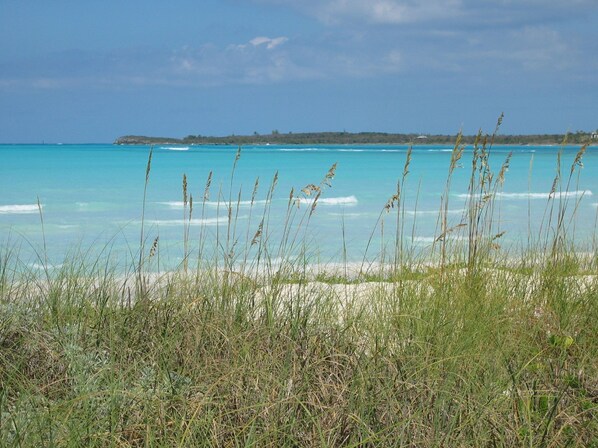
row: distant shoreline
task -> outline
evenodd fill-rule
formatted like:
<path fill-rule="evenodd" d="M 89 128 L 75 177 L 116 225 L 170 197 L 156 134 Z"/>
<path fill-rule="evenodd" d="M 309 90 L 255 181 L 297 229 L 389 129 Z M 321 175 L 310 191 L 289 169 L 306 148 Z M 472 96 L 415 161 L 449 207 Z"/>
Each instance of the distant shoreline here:
<path fill-rule="evenodd" d="M 322 132 L 320 133 L 289 133 L 285 134 L 275 133 L 264 135 L 229 136 L 221 137 L 195 136 L 191 135 L 183 138 L 141 136 L 133 135 L 121 136 L 113 142 L 117 145 L 142 145 L 163 144 L 178 145 L 264 145 L 273 144 L 294 145 L 325 144 L 354 145 L 385 144 L 408 145 L 420 145 L 441 144 L 454 145 L 458 135 L 395 134 L 368 132 L 359 133 L 337 132 Z M 593 145 L 598 144 L 598 139 L 594 138 L 592 133 L 579 132 L 574 134 L 500 135 L 494 136 L 494 143 L 501 145 L 561 145 L 565 143 L 571 145 L 579 145 L 588 143 Z M 465 144 L 474 144 L 478 135 L 462 135 L 461 142 Z M 490 141 L 491 136 L 481 136 L 482 142 L 485 137 Z"/>

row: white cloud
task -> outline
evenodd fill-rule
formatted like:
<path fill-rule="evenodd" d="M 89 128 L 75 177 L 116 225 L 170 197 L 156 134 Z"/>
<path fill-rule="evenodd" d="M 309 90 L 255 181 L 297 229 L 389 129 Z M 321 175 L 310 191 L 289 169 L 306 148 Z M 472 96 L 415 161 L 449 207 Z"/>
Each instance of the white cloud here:
<path fill-rule="evenodd" d="M 185 48 L 173 58 L 174 69 L 181 77 L 189 82 L 224 84 L 229 83 L 244 83 L 257 84 L 273 82 L 283 82 L 301 79 L 335 79 L 339 77 L 368 77 L 383 74 L 396 73 L 402 69 L 402 59 L 400 51 L 384 48 L 357 48 L 343 39 L 309 42 L 292 42 L 286 37 L 271 38 L 259 36 L 252 39 L 248 43 L 230 45 L 225 48 L 206 46 L 196 50 Z"/>
<path fill-rule="evenodd" d="M 562 35 L 555 30 L 545 27 L 526 27 L 521 30 L 512 32 L 510 36 L 514 43 L 514 48 L 510 55 L 512 59 L 519 60 L 525 69 L 533 70 L 546 68 L 559 69 L 564 69 L 571 66 L 574 51 L 567 44 Z"/>
<path fill-rule="evenodd" d="M 375 23 L 397 24 L 441 19 L 455 16 L 460 14 L 461 0 L 421 0 L 417 2 L 392 0 L 372 0 L 368 1 L 358 0 L 336 0 L 331 2 L 327 2 L 322 12 L 324 18 L 330 20 L 344 17 L 352 19 L 358 19 L 363 18 L 367 21 Z"/>
<path fill-rule="evenodd" d="M 448 66 L 460 67 L 460 71 L 471 69 L 475 72 L 480 73 L 486 70 L 496 73 L 507 74 L 530 72 L 549 74 L 565 71 L 572 73 L 580 70 L 580 54 L 570 37 L 550 28 L 543 26 L 527 26 L 523 28 L 500 33 L 496 31 L 469 37 L 453 49 L 437 55 L 437 60 Z"/>
<path fill-rule="evenodd" d="M 266 45 L 267 50 L 271 50 L 283 44 L 288 41 L 288 38 L 283 36 L 283 37 L 272 38 L 264 37 L 256 37 L 249 42 L 251 44 L 254 46 Z"/>
<path fill-rule="evenodd" d="M 480 23 L 512 23 L 523 18 L 534 21 L 556 14 L 562 17 L 583 13 L 586 8 L 598 8 L 597 0 L 300 0 L 248 0 L 255 2 L 289 6 L 328 24 L 337 24 L 345 22 L 361 22 L 377 24 L 397 24 L 452 21 L 456 19 L 461 19 L 473 24 Z"/>
<path fill-rule="evenodd" d="M 318 79 L 366 78 L 403 74 L 432 77 L 452 73 L 481 80 L 501 76 L 556 76 L 557 70 L 563 79 L 584 78 L 596 83 L 595 70 L 598 65 L 588 55 L 596 53 L 596 40 L 585 38 L 590 32 L 581 26 L 574 30 L 555 26 L 551 21 L 548 25 L 528 24 L 506 28 L 484 24 L 469 27 L 440 22 L 425 26 L 349 26 L 326 28 L 321 34 L 299 35 L 291 39 L 285 36 L 254 34 L 246 41 L 182 47 L 176 51 L 127 49 L 111 52 L 56 53 L 39 60 L 24 60 L 20 62 L 0 65 L 0 90 L 25 88 L 50 89 L 90 86 L 105 88 L 115 88 L 140 85 L 208 86 L 236 84 L 266 84 Z M 395 23 L 426 20 L 446 14 L 460 16 L 466 8 L 480 12 L 467 3 L 473 0 L 423 0 L 417 3 L 402 0 L 303 0 L 331 20 L 367 19 L 371 22 Z M 441 4 L 454 6 L 452 11 L 442 12 Z M 290 4 L 290 0 L 259 0 L 264 1 Z M 503 0 L 498 6 L 510 4 L 512 0 Z M 522 0 L 526 5 L 535 0 Z"/>
<path fill-rule="evenodd" d="M 258 84 L 263 83 L 310 77 L 310 73 L 295 62 L 290 52 L 282 49 L 282 45 L 290 40 L 284 36 L 273 38 L 258 36 L 243 44 L 232 44 L 223 48 L 213 45 L 205 45 L 197 49 L 185 48 L 173 55 L 171 59 L 173 70 L 177 75 L 180 82 L 191 84 L 208 85 L 238 83 Z"/>
<path fill-rule="evenodd" d="M 420 0 L 416 2 L 401 0 L 309 0 L 301 2 L 295 2 L 288 0 L 261 0 L 266 2 L 290 5 L 316 17 L 324 23 L 339 23 L 347 20 L 352 21 L 364 21 L 372 23 L 395 24 L 424 21 L 449 17 L 460 14 L 461 0 Z"/>

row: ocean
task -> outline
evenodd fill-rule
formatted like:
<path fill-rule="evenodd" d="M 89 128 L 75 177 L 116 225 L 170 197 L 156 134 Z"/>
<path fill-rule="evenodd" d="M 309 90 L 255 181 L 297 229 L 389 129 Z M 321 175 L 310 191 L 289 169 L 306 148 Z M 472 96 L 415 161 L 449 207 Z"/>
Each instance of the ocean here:
<path fill-rule="evenodd" d="M 268 145 L 243 147 L 237 160 L 237 146 L 180 146 L 160 145 L 154 146 L 144 208 L 144 188 L 150 147 L 103 144 L 78 144 L 0 145 L 0 242 L 4 254 L 11 250 L 28 266 L 60 265 L 71 256 L 92 260 L 102 255 L 124 269 L 136 258 L 143 238 L 146 255 L 156 238 L 160 262 L 156 269 L 171 269 L 179 266 L 186 252 L 192 264 L 199 255 L 199 241 L 203 241 L 203 256 L 211 257 L 215 250 L 248 258 L 260 239 L 272 248 L 269 256 L 275 257 L 289 251 L 302 254 L 308 262 L 325 263 L 379 258 L 384 249 L 395 245 L 397 209 L 384 207 L 397 191 L 397 182 L 402 180 L 408 146 L 280 146 Z M 488 162 L 496 177 L 508 154 L 512 154 L 502 187 L 498 188 L 494 200 L 493 222 L 503 250 L 515 252 L 540 236 L 558 217 L 559 206 L 566 205 L 567 233 L 580 249 L 587 249 L 595 238 L 598 195 L 598 147 L 589 147 L 570 180 L 570 168 L 580 147 L 568 146 L 493 146 Z M 439 236 L 438 213 L 447 182 L 452 146 L 414 146 L 407 175 L 402 182 L 400 222 L 403 244 L 415 251 L 426 252 Z M 457 226 L 465 220 L 473 149 L 467 146 L 451 179 L 447 210 L 448 228 L 457 228 L 452 237 L 457 241 L 466 237 L 466 228 Z M 194 198 L 191 219 L 184 204 L 182 175 L 186 175 L 188 198 Z M 301 190 L 312 184 L 322 189 L 314 209 L 315 188 L 308 197 Z M 548 200 L 557 171 L 560 151 L 561 182 Z M 210 171 L 213 175 L 207 196 L 206 183 Z M 335 163 L 334 178 L 325 178 Z M 287 245 L 281 248 L 285 225 Z M 292 188 L 297 199 L 288 204 Z M 274 192 L 268 193 L 276 175 Z M 189 242 L 185 253 L 184 238 Z"/>

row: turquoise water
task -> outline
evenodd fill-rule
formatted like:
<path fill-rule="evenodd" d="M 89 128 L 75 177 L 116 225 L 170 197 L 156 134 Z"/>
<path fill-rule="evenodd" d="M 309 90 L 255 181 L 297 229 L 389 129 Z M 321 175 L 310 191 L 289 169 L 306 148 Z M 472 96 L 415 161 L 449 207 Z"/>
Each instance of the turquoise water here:
<path fill-rule="evenodd" d="M 408 148 L 404 146 L 252 146 L 243 148 L 231 183 L 231 174 L 237 147 L 201 146 L 179 147 L 155 146 L 147 192 L 144 233 L 149 245 L 158 236 L 163 266 L 174 266 L 182 260 L 183 221 L 182 175 L 186 173 L 189 191 L 195 203 L 189 234 L 192 248 L 203 230 L 207 247 L 227 232 L 227 212 L 222 200 L 236 202 L 240 191 L 242 203 L 232 213 L 237 216 L 237 244 L 234 249 L 240 252 L 249 235 L 249 241 L 257 229 L 264 209 L 270 205 L 269 231 L 273 245 L 283 225 L 291 187 L 297 193 L 308 184 L 319 185 L 333 163 L 337 163 L 335 177 L 322 194 L 305 233 L 311 257 L 319 262 L 340 261 L 345 246 L 349 260 L 361 260 L 373 231 L 369 254 L 374 257 L 382 245 L 381 226 L 376 224 L 385 203 L 396 192 L 396 184 L 402 173 Z M 114 259 L 131 257 L 139 248 L 145 175 L 149 147 L 102 145 L 0 145 L 0 241 L 6 246 L 19 246 L 20 257 L 32 265 L 41 262 L 44 243 L 50 263 L 59 264 L 69 252 L 78 248 L 95 252 L 109 249 Z M 496 221 L 505 233 L 502 246 L 517 246 L 538 234 L 556 172 L 559 147 L 539 146 L 505 147 L 492 147 L 490 165 L 497 172 L 510 151 L 513 155 L 502 191 L 497 199 Z M 405 233 L 412 247 L 429 248 L 437 234 L 437 214 L 447 177 L 452 146 L 418 146 L 413 149 L 412 159 L 403 192 L 405 211 Z M 594 239 L 598 197 L 598 148 L 590 146 L 584 157 L 580 177 L 574 176 L 569 190 L 570 210 L 579 201 L 575 223 L 575 240 L 581 245 Z M 453 225 L 461 222 L 470 174 L 471 152 L 469 147 L 454 174 L 449 201 L 449 221 Z M 564 182 L 578 147 L 564 147 L 561 163 Z M 209 198 L 202 217 L 201 204 L 209 171 L 214 173 Z M 386 235 L 394 235 L 395 215 L 383 215 Z M 278 181 L 271 203 L 266 203 L 268 187 L 277 171 Z M 248 205 L 257 176 L 260 184 L 253 209 Z M 299 205 L 296 223 L 311 207 L 308 200 Z M 42 205 L 43 231 L 37 202 Z M 305 221 L 298 237 L 304 234 Z"/>

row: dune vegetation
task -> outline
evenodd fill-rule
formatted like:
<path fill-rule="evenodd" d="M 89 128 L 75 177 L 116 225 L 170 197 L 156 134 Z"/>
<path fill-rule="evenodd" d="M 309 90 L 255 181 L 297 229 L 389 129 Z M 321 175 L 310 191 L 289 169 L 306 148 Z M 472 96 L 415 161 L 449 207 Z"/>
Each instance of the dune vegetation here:
<path fill-rule="evenodd" d="M 580 149 L 572 166 L 559 167 L 547 203 L 542 231 L 514 253 L 500 245 L 502 235 L 496 219 L 495 196 L 505 181 L 509 157 L 496 173 L 487 164 L 494 137 L 479 135 L 474 145 L 466 220 L 451 228 L 447 216 L 452 173 L 462 161 L 464 143 L 457 137 L 437 218 L 437 237 L 428 254 L 414 251 L 405 238 L 402 186 L 409 174 L 409 153 L 397 185 L 380 213 L 379 225 L 388 221 L 385 246 L 375 263 L 349 264 L 341 260 L 335 269 L 312 270 L 304 242 L 319 200 L 336 174 L 333 165 L 320 182 L 291 193 L 284 223 L 270 223 L 268 200 L 250 208 L 258 222 L 255 231 L 239 234 L 235 220 L 241 195 L 222 201 L 228 224 L 217 234 L 217 245 L 205 245 L 208 232 L 191 233 L 187 224 L 181 237 L 185 260 L 177 271 L 159 274 L 149 269 L 160 255 L 159 239 L 148 239 L 143 227 L 127 273 L 117 271 L 108 257 L 89 260 L 84 251 L 72 256 L 58 269 L 33 270 L 20 260 L 17 244 L 5 243 L 0 252 L 0 447 L 115 446 L 345 446 L 598 447 L 598 254 L 596 241 L 576 241 L 573 225 L 578 198 L 561 193 L 574 189 L 586 146 Z M 200 215 L 211 188 L 209 176 L 202 199 L 192 199 L 182 181 L 186 221 Z M 151 180 L 151 151 L 146 170 L 146 186 Z M 43 265 L 45 249 L 39 248 L 39 261 Z M 269 187 L 270 196 L 276 187 L 276 176 Z M 236 153 L 231 179 L 241 154 Z M 190 263 L 192 251 L 199 261 Z"/>

